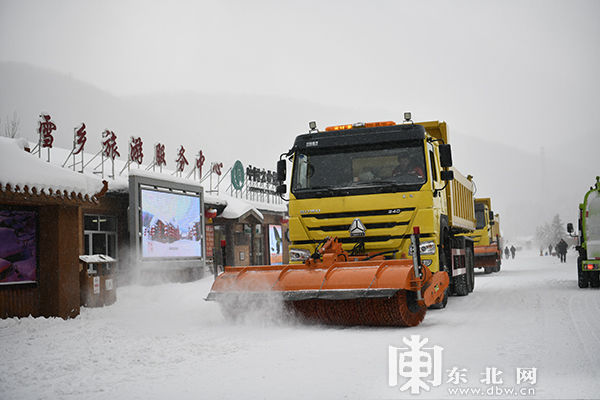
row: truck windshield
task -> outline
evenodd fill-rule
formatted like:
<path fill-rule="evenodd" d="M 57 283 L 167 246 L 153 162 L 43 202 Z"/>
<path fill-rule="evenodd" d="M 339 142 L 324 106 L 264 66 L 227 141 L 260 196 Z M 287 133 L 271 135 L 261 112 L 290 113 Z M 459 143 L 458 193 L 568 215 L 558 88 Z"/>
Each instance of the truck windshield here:
<path fill-rule="evenodd" d="M 375 193 L 385 191 L 394 191 L 417 190 L 427 179 L 423 146 L 419 145 L 399 148 L 381 146 L 377 148 L 370 147 L 361 151 L 354 148 L 345 150 L 341 149 L 334 149 L 314 150 L 310 152 L 296 153 L 294 164 L 294 173 L 292 183 L 292 191 L 296 196 L 324 190 L 331 195 L 341 195 L 365 193 Z"/>
<path fill-rule="evenodd" d="M 475 209 L 476 223 L 476 229 L 482 229 L 484 228 L 486 224 L 485 215 L 485 209 L 483 208 L 477 208 Z"/>

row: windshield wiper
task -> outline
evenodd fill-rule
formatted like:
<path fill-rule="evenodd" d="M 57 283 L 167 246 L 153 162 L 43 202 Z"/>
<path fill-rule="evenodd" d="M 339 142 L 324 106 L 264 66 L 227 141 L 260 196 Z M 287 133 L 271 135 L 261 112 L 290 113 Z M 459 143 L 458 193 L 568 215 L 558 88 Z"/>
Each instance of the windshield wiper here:
<path fill-rule="evenodd" d="M 334 189 L 328 186 L 314 186 L 316 187 L 311 187 L 299 189 L 294 190 L 300 193 L 312 193 L 321 195 L 324 194 L 332 195 L 334 193 Z"/>
<path fill-rule="evenodd" d="M 400 185 L 401 183 L 394 180 L 370 180 L 372 181 L 360 182 L 356 182 L 351 186 L 379 186 L 382 184 L 394 185 L 395 186 Z"/>

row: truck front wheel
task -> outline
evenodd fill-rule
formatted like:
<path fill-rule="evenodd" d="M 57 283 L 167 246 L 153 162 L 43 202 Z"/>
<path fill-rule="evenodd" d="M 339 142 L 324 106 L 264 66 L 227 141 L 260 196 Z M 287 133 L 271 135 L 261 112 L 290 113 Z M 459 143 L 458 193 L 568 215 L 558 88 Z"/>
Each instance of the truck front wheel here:
<path fill-rule="evenodd" d="M 465 296 L 469 294 L 470 290 L 470 279 L 469 266 L 467 254 L 459 258 L 460 259 L 465 270 L 465 272 L 460 275 L 455 276 L 451 277 L 454 284 L 454 293 L 459 296 Z"/>
<path fill-rule="evenodd" d="M 582 260 L 581 257 L 578 257 L 577 262 L 578 282 L 579 289 L 580 288 L 587 288 L 589 284 L 589 276 L 587 272 L 583 271 L 582 270 L 581 264 Z"/>

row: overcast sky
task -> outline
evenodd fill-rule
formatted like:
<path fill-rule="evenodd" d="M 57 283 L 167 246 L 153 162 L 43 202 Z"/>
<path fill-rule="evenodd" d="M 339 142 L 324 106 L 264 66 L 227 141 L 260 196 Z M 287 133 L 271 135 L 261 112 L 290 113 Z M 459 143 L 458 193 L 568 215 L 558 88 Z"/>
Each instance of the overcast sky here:
<path fill-rule="evenodd" d="M 371 107 L 397 113 L 410 109 L 424 119 L 446 119 L 471 134 L 483 127 L 483 121 L 509 119 L 520 123 L 552 118 L 557 122 L 588 117 L 598 104 L 600 57 L 600 1 L 560 1 L 264 1 L 20 1 L 0 0 L 0 60 L 25 62 L 54 69 L 95 85 L 116 95 L 182 91 L 270 94 L 334 105 Z M 521 132 L 505 132 L 508 140 L 519 138 L 529 145 L 540 139 L 537 133 L 524 138 Z"/>
<path fill-rule="evenodd" d="M 600 1 L 349 1 L 269 1 L 265 0 L 243 1 L 22 1 L 0 0 L 0 61 L 22 62 L 55 70 L 119 96 L 182 91 L 276 96 L 359 110 L 353 121 L 323 121 L 319 126 L 368 120 L 401 120 L 402 111 L 411 110 L 418 120 L 447 120 L 451 131 L 502 143 L 539 156 L 543 146 L 548 156 L 564 154 L 570 159 L 576 159 L 582 146 L 589 148 L 599 144 L 600 108 Z M 590 183 L 599 172 L 597 160 L 577 160 L 589 164 Z"/>

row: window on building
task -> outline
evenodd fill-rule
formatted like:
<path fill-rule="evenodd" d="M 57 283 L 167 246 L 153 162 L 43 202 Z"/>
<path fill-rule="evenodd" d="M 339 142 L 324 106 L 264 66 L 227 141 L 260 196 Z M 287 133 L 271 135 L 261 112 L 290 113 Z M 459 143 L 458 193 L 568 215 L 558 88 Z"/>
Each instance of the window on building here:
<path fill-rule="evenodd" d="M 117 259 L 117 218 L 113 216 L 101 215 L 84 215 L 84 242 L 85 254 L 105 254 Z"/>

